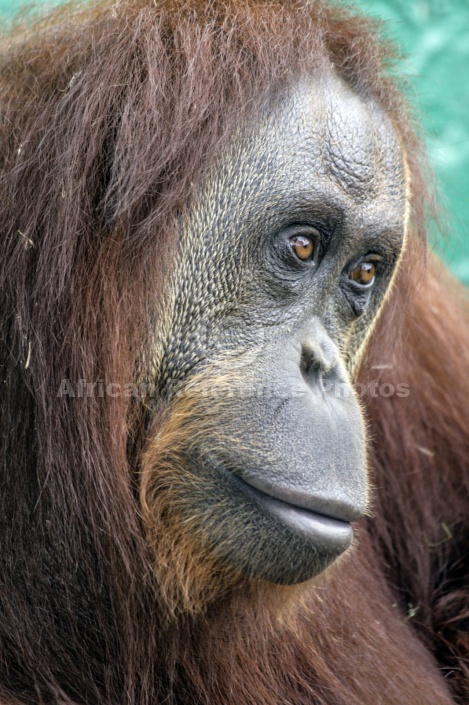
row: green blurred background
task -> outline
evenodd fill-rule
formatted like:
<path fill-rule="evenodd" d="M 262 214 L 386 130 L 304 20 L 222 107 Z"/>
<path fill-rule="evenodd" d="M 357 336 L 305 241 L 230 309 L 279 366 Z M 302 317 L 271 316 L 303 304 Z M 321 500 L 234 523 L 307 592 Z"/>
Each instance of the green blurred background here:
<path fill-rule="evenodd" d="M 436 174 L 439 201 L 442 207 L 441 229 L 444 234 L 436 234 L 435 228 L 432 237 L 434 246 L 461 280 L 469 285 L 469 0 L 354 0 L 353 4 L 370 14 L 384 19 L 387 24 L 386 32 L 400 44 L 402 52 L 400 69 L 409 79 L 411 86 L 411 97 L 423 123 L 432 167 Z M 31 0 L 0 0 L 0 20 L 7 21 L 23 4 L 29 4 Z"/>

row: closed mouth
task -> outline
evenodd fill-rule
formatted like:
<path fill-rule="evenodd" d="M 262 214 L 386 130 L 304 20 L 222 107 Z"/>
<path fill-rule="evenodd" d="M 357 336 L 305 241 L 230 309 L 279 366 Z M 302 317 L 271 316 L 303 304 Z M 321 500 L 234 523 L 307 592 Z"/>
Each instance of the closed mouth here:
<path fill-rule="evenodd" d="M 267 492 L 251 484 L 248 479 L 242 478 L 238 475 L 232 475 L 238 484 L 264 511 L 296 534 L 301 536 L 313 546 L 319 550 L 339 554 L 346 550 L 351 544 L 353 537 L 353 531 L 350 521 L 359 517 L 355 512 L 345 512 L 342 507 L 335 507 L 332 502 L 326 506 L 331 512 L 336 510 L 339 515 L 325 514 L 313 509 L 315 502 L 314 497 L 308 497 L 308 507 L 295 505 L 281 495 L 287 494 L 282 490 L 273 490 L 277 496 L 273 496 L 271 488 Z M 318 500 L 318 504 L 323 511 L 324 502 Z M 350 519 L 343 516 L 351 514 Z"/>

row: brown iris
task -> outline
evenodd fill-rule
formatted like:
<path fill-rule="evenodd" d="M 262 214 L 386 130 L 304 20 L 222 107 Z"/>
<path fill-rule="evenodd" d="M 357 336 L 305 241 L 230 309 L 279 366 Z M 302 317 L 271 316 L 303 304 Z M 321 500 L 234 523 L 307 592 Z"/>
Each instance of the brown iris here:
<path fill-rule="evenodd" d="M 376 266 L 374 262 L 370 261 L 364 261 L 353 269 L 349 275 L 349 278 L 354 281 L 361 285 L 367 285 L 371 283 L 374 279 L 376 271 Z"/>
<path fill-rule="evenodd" d="M 313 256 L 314 252 L 314 242 L 310 237 L 302 235 L 294 235 L 289 240 L 290 244 L 293 251 L 298 258 L 303 261 L 311 260 Z"/>

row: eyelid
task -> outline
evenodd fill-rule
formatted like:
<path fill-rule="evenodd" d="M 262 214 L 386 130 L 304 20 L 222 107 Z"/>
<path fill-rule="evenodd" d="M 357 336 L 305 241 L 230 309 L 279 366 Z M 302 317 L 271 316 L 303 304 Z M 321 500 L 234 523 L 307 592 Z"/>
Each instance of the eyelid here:
<path fill-rule="evenodd" d="M 367 261 L 378 262 L 384 261 L 384 257 L 380 254 L 376 252 L 370 252 L 365 255 L 358 260 L 358 263 Z"/>
<path fill-rule="evenodd" d="M 320 226 L 305 222 L 297 222 L 299 223 L 294 223 L 282 228 L 280 232 L 285 234 L 287 237 L 291 237 L 292 235 L 299 234 L 299 235 L 304 234 L 314 237 L 314 235 L 319 235 L 323 240 L 323 232 Z"/>
<path fill-rule="evenodd" d="M 309 271 L 316 268 L 323 251 L 323 239 L 320 232 L 312 226 L 308 225 L 297 225 L 287 228 L 282 235 L 285 261 L 289 268 L 293 268 L 302 271 Z M 310 257 L 303 259 L 296 253 L 292 242 L 297 237 L 302 237 L 310 241 L 312 245 L 312 253 Z"/>
<path fill-rule="evenodd" d="M 358 292 L 364 292 L 373 289 L 379 276 L 388 263 L 386 261 L 383 255 L 375 252 L 369 252 L 369 253 L 354 260 L 343 270 L 343 275 L 346 279 L 346 285 Z M 372 279 L 366 284 L 361 283 L 353 279 L 351 275 L 356 268 L 367 262 L 371 263 L 375 265 L 375 271 Z"/>
<path fill-rule="evenodd" d="M 309 238 L 313 241 L 315 249 L 315 255 L 314 260 L 316 260 L 323 254 L 327 238 L 326 238 L 323 230 L 316 225 L 308 223 L 296 223 L 283 228 L 280 232 L 283 241 L 288 243 L 293 236 L 304 236 Z"/>
<path fill-rule="evenodd" d="M 361 264 L 366 262 L 370 262 L 375 263 L 379 265 L 383 264 L 387 264 L 386 260 L 384 256 L 378 253 L 374 252 L 369 253 L 361 256 L 351 261 L 345 269 L 349 273 L 355 268 Z"/>

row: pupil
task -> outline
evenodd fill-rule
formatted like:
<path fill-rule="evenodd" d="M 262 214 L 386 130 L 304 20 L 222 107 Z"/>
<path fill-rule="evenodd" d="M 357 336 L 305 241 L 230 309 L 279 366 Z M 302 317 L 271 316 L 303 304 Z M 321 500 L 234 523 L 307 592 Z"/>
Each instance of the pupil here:
<path fill-rule="evenodd" d="M 294 250 L 298 257 L 302 259 L 308 259 L 311 255 L 313 250 L 313 246 L 311 240 L 304 236 L 295 236 L 291 241 Z"/>
<path fill-rule="evenodd" d="M 374 262 L 365 261 L 354 269 L 349 276 L 353 280 L 360 284 L 368 284 L 373 281 L 375 275 L 376 269 Z"/>
<path fill-rule="evenodd" d="M 364 262 L 361 267 L 362 271 L 362 275 L 361 278 L 364 283 L 367 284 L 373 279 L 375 268 L 374 264 L 371 262 Z"/>

